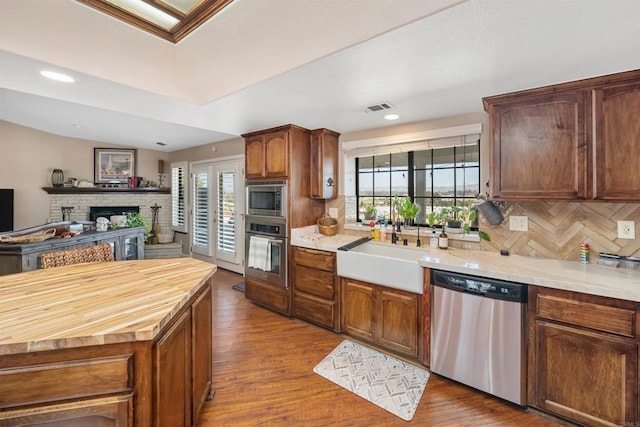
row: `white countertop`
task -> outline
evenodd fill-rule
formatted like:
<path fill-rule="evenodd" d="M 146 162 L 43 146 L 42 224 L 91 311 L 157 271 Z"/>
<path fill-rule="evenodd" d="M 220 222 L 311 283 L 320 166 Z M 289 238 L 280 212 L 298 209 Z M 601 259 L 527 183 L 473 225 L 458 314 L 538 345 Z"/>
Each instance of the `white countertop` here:
<path fill-rule="evenodd" d="M 503 256 L 496 252 L 459 249 L 449 249 L 445 250 L 427 249 L 426 254 L 419 262 L 424 267 L 499 279 L 534 285 L 579 292 L 640 302 L 640 271 L 636 269 L 605 267 L 594 263 L 584 264 L 578 261 L 568 261 L 544 258 L 515 255 Z"/>
<path fill-rule="evenodd" d="M 446 250 L 432 249 L 427 246 L 420 249 L 424 251 L 424 256 L 418 261 L 421 266 L 436 269 L 553 288 L 640 302 L 640 269 L 606 267 L 596 264 L 594 260 L 589 264 L 584 264 L 578 261 L 571 261 L 516 255 L 502 256 L 497 252 L 450 248 Z M 346 235 L 326 236 L 313 240 L 313 233 L 317 233 L 316 225 L 292 230 L 291 245 L 333 252 L 339 247 L 358 239 L 360 236 Z"/>
<path fill-rule="evenodd" d="M 361 238 L 361 236 L 340 234 L 336 234 L 335 236 L 325 236 L 318 233 L 318 227 L 314 225 L 312 226 L 303 227 L 292 229 L 291 236 L 291 245 L 295 246 L 332 252 L 336 252 L 338 248 Z"/>

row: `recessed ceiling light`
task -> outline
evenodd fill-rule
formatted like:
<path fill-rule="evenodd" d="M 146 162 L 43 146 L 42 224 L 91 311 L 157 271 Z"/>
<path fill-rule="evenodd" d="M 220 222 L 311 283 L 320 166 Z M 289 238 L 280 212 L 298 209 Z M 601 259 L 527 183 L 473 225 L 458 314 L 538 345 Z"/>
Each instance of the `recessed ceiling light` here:
<path fill-rule="evenodd" d="M 399 115 L 395 114 L 388 114 L 384 116 L 384 119 L 389 120 L 397 120 L 399 117 Z"/>
<path fill-rule="evenodd" d="M 73 78 L 67 75 L 61 73 L 50 71 L 41 71 L 40 73 L 41 75 L 50 79 L 62 82 L 70 83 L 75 81 Z"/>

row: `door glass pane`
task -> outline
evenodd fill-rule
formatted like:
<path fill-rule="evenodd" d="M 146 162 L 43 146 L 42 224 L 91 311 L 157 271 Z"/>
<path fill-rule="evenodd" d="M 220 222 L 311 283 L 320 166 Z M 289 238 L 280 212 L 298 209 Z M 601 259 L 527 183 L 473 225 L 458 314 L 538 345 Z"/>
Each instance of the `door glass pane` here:
<path fill-rule="evenodd" d="M 235 172 L 218 172 L 218 193 L 217 244 L 217 251 L 230 254 L 235 254 L 236 250 L 235 236 L 236 230 L 235 218 L 236 202 L 234 189 L 235 185 Z"/>
<path fill-rule="evenodd" d="M 204 247 L 208 247 L 209 237 L 209 212 L 208 207 L 209 197 L 208 176 L 207 169 L 194 173 L 193 190 L 193 235 L 192 242 L 194 246 Z"/>

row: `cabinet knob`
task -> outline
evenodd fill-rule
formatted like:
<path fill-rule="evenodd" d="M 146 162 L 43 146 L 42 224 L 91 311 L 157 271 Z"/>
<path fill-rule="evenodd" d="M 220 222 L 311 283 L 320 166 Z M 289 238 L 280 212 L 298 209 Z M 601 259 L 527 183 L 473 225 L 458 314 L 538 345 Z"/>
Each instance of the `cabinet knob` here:
<path fill-rule="evenodd" d="M 334 185 L 334 181 L 330 176 L 327 180 L 327 184 L 326 184 L 328 187 L 332 187 Z"/>

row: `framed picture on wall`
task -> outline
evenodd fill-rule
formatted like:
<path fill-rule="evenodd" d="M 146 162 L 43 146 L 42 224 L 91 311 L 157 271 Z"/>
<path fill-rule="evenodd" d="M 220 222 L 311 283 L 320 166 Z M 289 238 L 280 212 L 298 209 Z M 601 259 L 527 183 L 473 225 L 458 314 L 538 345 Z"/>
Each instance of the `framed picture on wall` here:
<path fill-rule="evenodd" d="M 99 148 L 94 148 L 94 183 L 118 183 L 127 184 L 131 176 L 136 176 L 136 161 L 137 149 L 121 149 Z"/>

